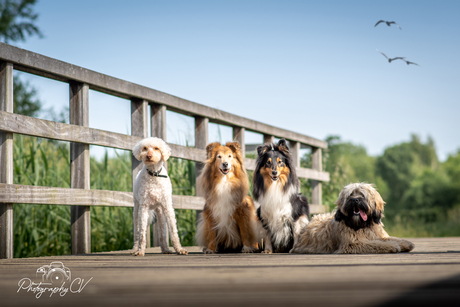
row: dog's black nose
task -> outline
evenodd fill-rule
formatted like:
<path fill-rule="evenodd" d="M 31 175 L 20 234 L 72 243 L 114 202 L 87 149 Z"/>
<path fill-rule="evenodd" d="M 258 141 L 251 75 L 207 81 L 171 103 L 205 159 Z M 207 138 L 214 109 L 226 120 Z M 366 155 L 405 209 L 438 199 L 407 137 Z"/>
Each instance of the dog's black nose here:
<path fill-rule="evenodd" d="M 352 202 L 355 204 L 358 204 L 359 203 L 359 199 L 355 198 L 353 200 L 352 198 Z"/>
<path fill-rule="evenodd" d="M 223 162 L 223 167 L 227 168 L 228 167 L 228 163 L 227 162 Z"/>
<path fill-rule="evenodd" d="M 276 176 L 278 172 L 275 170 L 273 170 L 272 173 L 272 175 Z"/>

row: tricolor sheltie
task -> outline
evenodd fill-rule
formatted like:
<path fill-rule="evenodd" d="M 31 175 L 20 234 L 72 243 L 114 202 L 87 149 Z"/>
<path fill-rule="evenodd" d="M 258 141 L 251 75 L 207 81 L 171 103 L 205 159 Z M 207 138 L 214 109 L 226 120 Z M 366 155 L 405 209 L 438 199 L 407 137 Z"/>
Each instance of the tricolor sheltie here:
<path fill-rule="evenodd" d="M 257 220 L 255 207 L 252 198 L 248 195 L 249 187 L 249 181 L 243 163 L 243 159 L 239 142 L 229 142 L 223 147 L 219 142 L 210 143 L 206 148 L 207 158 L 205 166 L 197 181 L 205 197 L 206 203 L 198 221 L 196 235 L 197 244 L 203 247 L 203 253 L 230 252 L 253 252 L 258 250 L 257 235 Z"/>
<path fill-rule="evenodd" d="M 257 210 L 257 215 L 263 227 L 262 234 L 263 232 L 264 253 L 285 253 L 289 252 L 297 241 L 301 230 L 309 223 L 309 208 L 307 198 L 299 193 L 299 182 L 286 141 L 282 138 L 277 144 L 269 143 L 262 145 L 257 148 L 258 157 L 256 163 L 253 180 L 253 193 L 254 199 L 261 205 Z"/>

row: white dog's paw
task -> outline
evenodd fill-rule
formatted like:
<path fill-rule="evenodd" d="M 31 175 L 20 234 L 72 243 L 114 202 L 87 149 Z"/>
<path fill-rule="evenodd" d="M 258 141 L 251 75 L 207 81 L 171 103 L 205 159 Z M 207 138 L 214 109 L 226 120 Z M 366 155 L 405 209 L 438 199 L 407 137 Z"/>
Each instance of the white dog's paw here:
<path fill-rule="evenodd" d="M 179 255 L 187 255 L 188 253 L 188 251 L 182 248 L 177 251 L 175 252 Z"/>
<path fill-rule="evenodd" d="M 171 250 L 167 249 L 163 251 L 162 250 L 162 254 L 173 254 L 173 252 Z"/>
<path fill-rule="evenodd" d="M 212 250 L 208 248 L 204 248 L 206 249 L 203 249 L 203 253 L 206 254 L 212 254 L 216 253 Z"/>
<path fill-rule="evenodd" d="M 291 253 L 295 253 L 295 248 L 293 248 L 288 252 Z"/>
<path fill-rule="evenodd" d="M 137 256 L 144 256 L 145 255 L 145 251 L 137 250 L 139 251 L 137 251 L 132 255 Z"/>
<path fill-rule="evenodd" d="M 272 254 L 272 250 L 268 249 L 266 249 L 261 253 L 268 254 Z"/>
<path fill-rule="evenodd" d="M 242 250 L 240 251 L 243 253 L 253 253 L 254 251 L 254 249 L 252 247 L 248 246 L 243 246 Z"/>

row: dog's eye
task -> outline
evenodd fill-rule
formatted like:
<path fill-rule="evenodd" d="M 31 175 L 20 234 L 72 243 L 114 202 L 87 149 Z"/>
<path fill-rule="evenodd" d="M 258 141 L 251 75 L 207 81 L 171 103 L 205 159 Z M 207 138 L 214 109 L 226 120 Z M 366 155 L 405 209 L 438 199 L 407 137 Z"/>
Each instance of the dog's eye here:
<path fill-rule="evenodd" d="M 145 148 L 142 150 L 146 151 L 147 149 L 147 147 L 143 147 Z"/>
<path fill-rule="evenodd" d="M 160 149 L 157 147 L 155 147 L 154 150 L 158 151 Z"/>
<path fill-rule="evenodd" d="M 230 155 L 227 157 L 231 158 L 233 156 Z"/>
<path fill-rule="evenodd" d="M 218 158 L 221 159 L 223 157 L 220 155 L 218 155 Z"/>

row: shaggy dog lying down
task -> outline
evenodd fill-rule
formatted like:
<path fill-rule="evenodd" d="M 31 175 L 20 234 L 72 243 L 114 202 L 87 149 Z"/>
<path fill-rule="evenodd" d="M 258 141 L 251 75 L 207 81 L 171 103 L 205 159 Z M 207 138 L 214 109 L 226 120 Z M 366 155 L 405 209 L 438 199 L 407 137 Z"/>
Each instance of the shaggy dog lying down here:
<path fill-rule="evenodd" d="M 414 248 L 414 244 L 406 240 L 389 236 L 383 228 L 381 220 L 383 216 L 384 201 L 373 185 L 364 183 L 354 183 L 346 186 L 342 190 L 336 203 L 337 209 L 335 213 L 322 214 L 314 216 L 310 222 L 304 229 L 297 243 L 291 252 L 312 254 L 321 253 L 361 254 L 368 253 L 385 253 L 408 252 Z"/>

